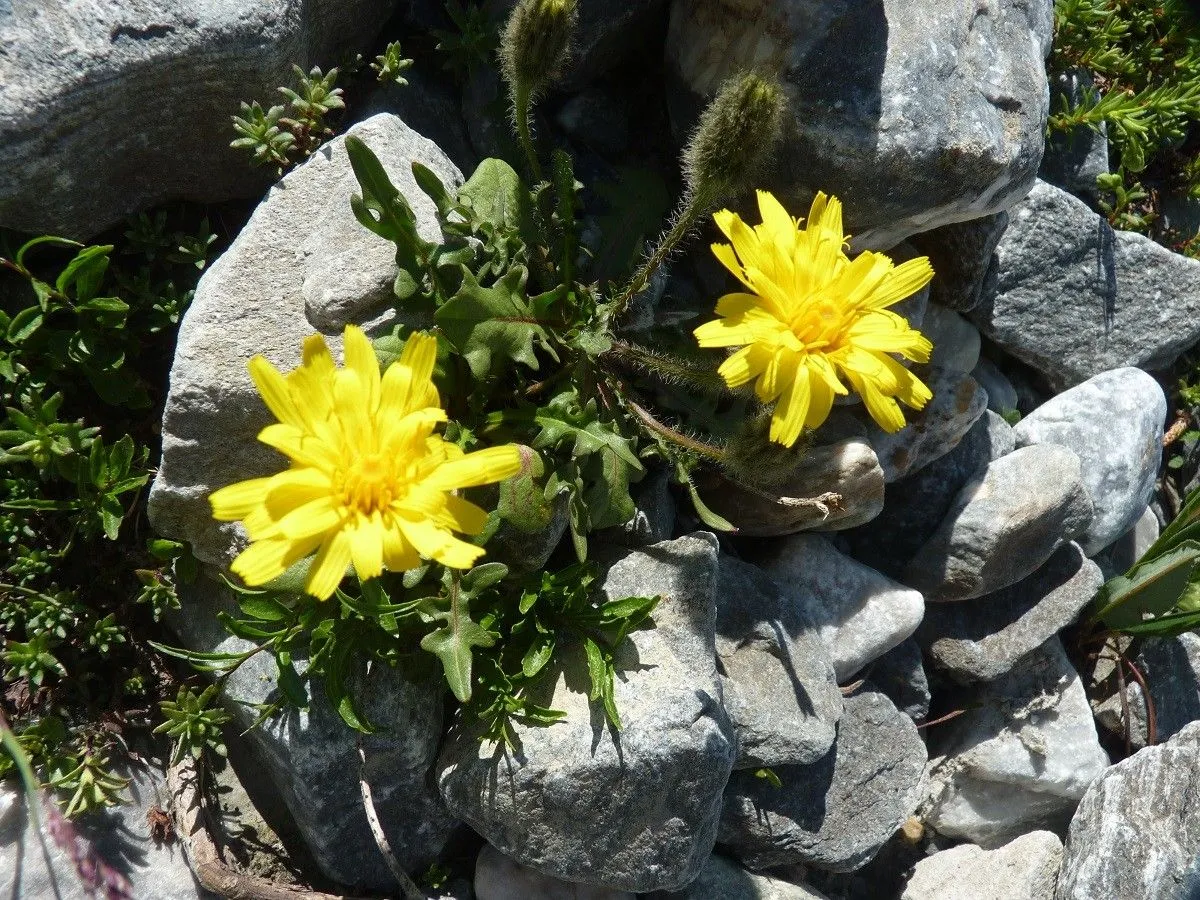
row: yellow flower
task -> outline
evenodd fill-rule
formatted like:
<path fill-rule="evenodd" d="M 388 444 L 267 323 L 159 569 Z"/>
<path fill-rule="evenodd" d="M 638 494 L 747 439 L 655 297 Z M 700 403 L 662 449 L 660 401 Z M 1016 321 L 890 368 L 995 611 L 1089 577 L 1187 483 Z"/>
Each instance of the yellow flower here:
<path fill-rule="evenodd" d="M 756 394 L 765 403 L 775 402 L 769 439 L 792 447 L 804 427 L 816 428 L 826 420 L 835 396 L 849 393 L 842 377 L 862 396 L 871 415 L 886 432 L 897 432 L 906 422 L 896 399 L 915 409 L 922 409 L 933 394 L 890 353 L 918 362 L 927 362 L 933 345 L 902 317 L 886 309 L 925 286 L 934 275 L 928 259 L 922 256 L 897 266 L 885 255 L 866 251 L 851 261 L 846 253 L 840 201 L 819 192 L 811 205 L 807 227 L 802 229 L 770 192 L 757 192 L 762 224 L 751 227 L 727 209 L 714 215 L 715 223 L 733 244 L 713 244 L 713 253 L 752 292 L 724 295 L 715 307 L 720 319 L 701 325 L 694 333 L 702 347 L 740 347 L 718 370 L 732 389 L 756 380 Z"/>
<path fill-rule="evenodd" d="M 285 377 L 260 355 L 249 361 L 250 374 L 270 411 L 280 420 L 262 430 L 258 439 L 289 457 L 292 467 L 273 476 L 243 481 L 212 493 L 213 516 L 220 521 L 242 521 L 252 542 L 231 567 L 249 586 L 264 584 L 281 575 L 288 567 L 317 550 L 306 581 L 305 591 L 323 600 L 332 595 L 352 562 L 360 580 L 375 578 L 385 569 L 403 571 L 419 566 L 423 557 L 457 569 L 468 569 L 485 551 L 456 537 L 453 531 L 475 536 L 482 531 L 488 514 L 451 491 L 505 480 L 520 470 L 520 456 L 514 444 L 467 453 L 433 433 L 437 424 L 447 419 L 431 379 L 437 352 L 436 338 L 420 333 L 410 336 L 399 359 L 382 374 L 369 338 L 358 328 L 348 325 L 345 331 L 345 367 L 339 370 L 323 338 L 316 334 L 305 341 L 302 365 Z"/>

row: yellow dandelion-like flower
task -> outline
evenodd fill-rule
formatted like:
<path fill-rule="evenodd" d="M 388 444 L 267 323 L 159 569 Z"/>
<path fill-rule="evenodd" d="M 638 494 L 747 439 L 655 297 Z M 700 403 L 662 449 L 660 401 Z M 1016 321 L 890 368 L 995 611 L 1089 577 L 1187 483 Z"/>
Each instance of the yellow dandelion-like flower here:
<path fill-rule="evenodd" d="M 283 574 L 289 566 L 317 551 L 304 589 L 321 600 L 332 596 L 351 562 L 360 580 L 375 578 L 384 570 L 403 571 L 420 566 L 423 557 L 456 569 L 468 569 L 485 551 L 456 537 L 453 532 L 477 536 L 487 520 L 486 512 L 452 491 L 501 481 L 520 471 L 520 455 L 514 444 L 466 453 L 433 432 L 447 417 L 431 379 L 437 352 L 436 338 L 418 332 L 409 337 L 398 360 L 382 374 L 369 338 L 358 328 L 348 325 L 344 335 L 345 367 L 338 369 L 324 339 L 316 334 L 305 341 L 301 366 L 285 376 L 260 355 L 249 361 L 250 374 L 277 423 L 264 428 L 258 439 L 289 457 L 292 467 L 273 476 L 245 481 L 217 490 L 209 497 L 216 520 L 243 522 L 251 541 L 231 567 L 249 586 L 262 585 Z"/>
<path fill-rule="evenodd" d="M 819 192 L 811 205 L 807 226 L 802 229 L 770 192 L 757 192 L 762 224 L 752 227 L 727 209 L 714 215 L 715 222 L 732 244 L 713 244 L 714 255 L 752 292 L 722 296 L 715 307 L 720 319 L 701 325 L 694 333 L 702 347 L 740 347 L 718 370 L 731 389 L 756 379 L 755 392 L 764 403 L 775 402 L 769 439 L 792 447 L 804 427 L 816 428 L 826 420 L 835 396 L 849 393 L 842 377 L 862 396 L 870 414 L 885 431 L 896 432 L 906 424 L 897 400 L 919 411 L 932 396 L 930 389 L 890 354 L 926 363 L 933 345 L 902 317 L 886 309 L 927 285 L 934 272 L 924 256 L 896 265 L 882 253 L 864 252 L 852 260 L 846 255 L 840 201 Z"/>

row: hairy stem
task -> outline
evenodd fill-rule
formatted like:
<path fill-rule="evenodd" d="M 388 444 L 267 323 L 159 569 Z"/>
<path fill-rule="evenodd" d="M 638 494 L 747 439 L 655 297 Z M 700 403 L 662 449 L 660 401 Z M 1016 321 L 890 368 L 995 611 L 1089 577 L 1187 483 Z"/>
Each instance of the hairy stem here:
<path fill-rule="evenodd" d="M 726 389 L 725 381 L 714 371 L 696 368 L 677 358 L 622 341 L 615 340 L 609 353 L 615 358 L 656 375 L 664 381 L 682 383 L 707 392 L 723 393 Z"/>
<path fill-rule="evenodd" d="M 659 421 L 650 413 L 636 402 L 626 398 L 625 403 L 644 427 L 668 441 L 693 452 L 712 461 L 721 462 L 725 460 L 725 454 L 722 448 L 695 439 L 673 429 Z"/>
<path fill-rule="evenodd" d="M 543 178 L 541 167 L 534 149 L 530 124 L 532 112 L 532 98 L 529 86 L 518 82 L 513 85 L 512 95 L 513 111 L 513 118 L 518 140 L 526 156 L 527 161 L 534 183 L 542 182 Z"/>

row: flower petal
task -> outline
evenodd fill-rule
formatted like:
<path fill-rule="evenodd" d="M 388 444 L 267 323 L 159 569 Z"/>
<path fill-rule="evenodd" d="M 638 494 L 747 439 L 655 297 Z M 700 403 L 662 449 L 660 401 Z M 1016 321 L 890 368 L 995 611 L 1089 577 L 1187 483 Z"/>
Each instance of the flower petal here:
<path fill-rule="evenodd" d="M 483 548 L 469 544 L 456 538 L 446 529 L 424 519 L 415 520 L 404 516 L 398 516 L 397 520 L 406 537 L 423 557 L 437 561 L 450 568 L 463 569 L 470 569 L 476 560 L 484 554 Z"/>
<path fill-rule="evenodd" d="M 351 561 L 351 538 L 348 530 L 339 530 L 323 543 L 310 568 L 305 587 L 306 592 L 322 600 L 328 599 L 335 591 L 345 576 Z"/>
<path fill-rule="evenodd" d="M 213 492 L 209 497 L 214 519 L 221 521 L 240 521 L 252 512 L 254 508 L 262 504 L 274 477 L 266 477 L 247 480 L 230 485 Z"/>
<path fill-rule="evenodd" d="M 521 458 L 517 445 L 504 445 L 473 452 L 439 466 L 423 483 L 427 487 L 443 490 L 461 489 L 499 482 L 518 474 L 521 469 Z"/>
<path fill-rule="evenodd" d="M 370 340 L 361 329 L 353 325 L 347 325 L 344 332 L 344 354 L 346 367 L 356 373 L 367 393 L 366 408 L 368 413 L 373 414 L 378 410 L 381 378 L 378 360 Z"/>

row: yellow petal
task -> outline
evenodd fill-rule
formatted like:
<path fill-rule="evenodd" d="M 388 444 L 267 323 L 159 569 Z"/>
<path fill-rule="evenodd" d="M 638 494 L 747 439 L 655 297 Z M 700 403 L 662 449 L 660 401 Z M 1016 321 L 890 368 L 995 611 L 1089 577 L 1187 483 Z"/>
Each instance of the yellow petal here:
<path fill-rule="evenodd" d="M 887 276 L 872 292 L 867 302 L 871 309 L 881 309 L 892 305 L 910 296 L 925 287 L 933 277 L 933 269 L 927 257 L 919 257 L 907 261 L 894 268 Z"/>
<path fill-rule="evenodd" d="M 244 519 L 256 507 L 264 502 L 272 477 L 245 480 L 225 487 L 211 493 L 209 499 L 213 512 L 213 517 L 219 521 L 238 521 Z"/>
<path fill-rule="evenodd" d="M 321 470 L 311 467 L 304 467 L 287 470 L 270 479 L 270 486 L 264 501 L 272 519 L 279 520 L 292 511 L 318 498 L 332 496 L 334 488 L 330 476 Z"/>
<path fill-rule="evenodd" d="M 752 287 L 746 280 L 744 269 L 738 261 L 731 245 L 714 243 L 710 248 L 720 263 L 748 287 Z"/>
<path fill-rule="evenodd" d="M 346 367 L 355 372 L 366 392 L 366 409 L 368 413 L 373 413 L 378 409 L 381 379 L 379 365 L 374 349 L 369 339 L 361 329 L 353 325 L 347 325 L 344 332 L 344 352 Z"/>
<path fill-rule="evenodd" d="M 407 338 L 400 358 L 390 366 L 383 376 L 381 404 L 381 413 L 386 416 L 403 416 L 416 410 L 439 405 L 438 394 L 432 382 L 432 378 L 437 356 L 437 338 L 421 332 L 415 332 Z"/>
<path fill-rule="evenodd" d="M 835 394 L 822 374 L 809 363 L 808 368 L 811 375 L 809 382 L 811 395 L 809 408 L 805 420 L 805 427 L 811 430 L 820 427 L 826 420 L 831 410 Z"/>
<path fill-rule="evenodd" d="M 795 377 L 788 383 L 774 409 L 769 434 L 770 440 L 788 447 L 793 446 L 800 435 L 808 415 L 811 397 L 809 369 L 805 365 L 797 368 Z"/>
<path fill-rule="evenodd" d="M 516 445 L 511 444 L 486 449 L 467 454 L 460 458 L 442 464 L 424 483 L 427 487 L 443 490 L 452 490 L 473 487 L 502 481 L 519 473 L 521 469 L 520 452 Z"/>
<path fill-rule="evenodd" d="M 335 413 L 347 446 L 356 448 L 361 452 L 372 452 L 376 449 L 370 411 L 367 406 L 368 398 L 368 387 L 353 369 L 341 369 L 336 374 L 333 385 L 334 393 Z"/>
<path fill-rule="evenodd" d="M 335 591 L 344 577 L 351 560 L 351 539 L 347 530 L 339 530 L 323 543 L 310 568 L 305 587 L 306 592 L 322 600 L 328 599 Z"/>
<path fill-rule="evenodd" d="M 423 557 L 437 561 L 450 568 L 463 569 L 471 568 L 476 560 L 484 554 L 483 549 L 455 538 L 449 531 L 426 520 L 416 520 L 403 516 L 396 517 L 406 537 Z"/>
<path fill-rule="evenodd" d="M 279 451 L 301 465 L 319 468 L 329 472 L 335 471 L 340 465 L 341 457 L 337 450 L 321 439 L 291 425 L 283 424 L 266 426 L 258 436 L 260 442 Z"/>
<path fill-rule="evenodd" d="M 389 515 L 386 521 L 386 529 L 383 535 L 383 542 L 384 564 L 389 571 L 402 572 L 421 566 L 420 556 L 413 545 L 404 535 L 395 517 Z"/>
<path fill-rule="evenodd" d="M 250 375 L 265 403 L 277 420 L 284 423 L 298 426 L 302 424 L 302 419 L 285 378 L 263 355 L 255 355 L 247 364 Z"/>
<path fill-rule="evenodd" d="M 254 542 L 236 558 L 231 566 L 232 571 L 240 577 L 249 586 L 259 586 L 281 576 L 289 567 L 310 554 L 319 545 L 319 540 L 293 541 L 281 537 L 273 539 Z"/>
<path fill-rule="evenodd" d="M 383 524 L 379 514 L 375 513 L 371 518 L 360 517 L 356 523 L 348 529 L 350 534 L 351 557 L 355 571 L 360 580 L 369 580 L 382 574 L 384 562 L 383 544 L 384 534 Z"/>
<path fill-rule="evenodd" d="M 346 516 L 345 512 L 340 505 L 335 503 L 333 497 L 326 495 L 317 498 L 293 510 L 279 520 L 277 524 L 281 532 L 290 540 L 303 540 L 310 537 L 319 536 L 341 528 Z"/>

